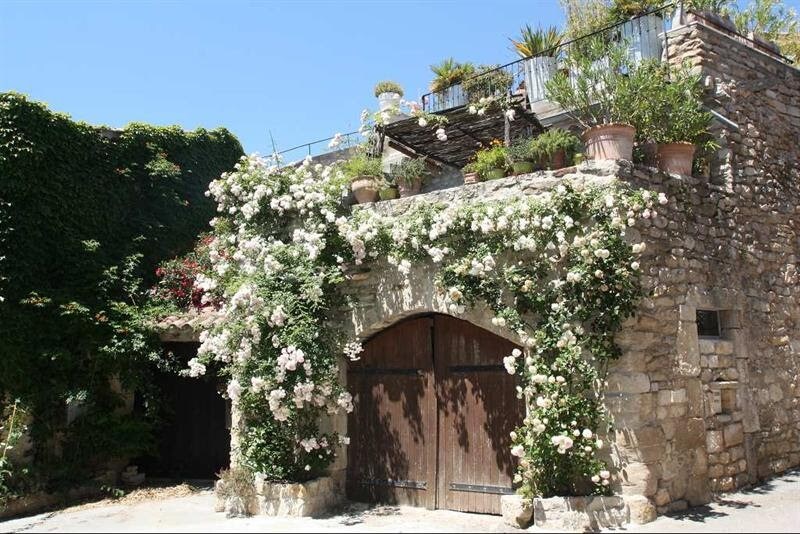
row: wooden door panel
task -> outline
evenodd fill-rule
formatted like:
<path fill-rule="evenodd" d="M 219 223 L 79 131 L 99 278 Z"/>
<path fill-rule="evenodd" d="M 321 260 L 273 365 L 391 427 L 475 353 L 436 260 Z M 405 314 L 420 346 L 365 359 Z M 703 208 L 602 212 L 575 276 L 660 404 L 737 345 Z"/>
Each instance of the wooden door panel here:
<path fill-rule="evenodd" d="M 467 322 L 447 316 L 436 316 L 434 330 L 434 350 L 439 416 L 438 507 L 456 510 L 500 514 L 500 495 L 511 492 L 515 464 L 510 453 L 511 440 L 509 434 L 524 418 L 524 405 L 516 398 L 514 377 L 505 372 L 501 360 L 517 346 L 512 343 Z"/>
<path fill-rule="evenodd" d="M 350 445 L 348 449 L 348 495 L 355 500 L 422 506 L 431 508 L 435 507 L 436 445 L 436 404 L 433 369 L 431 334 L 432 321 L 429 317 L 404 321 L 380 333 L 366 343 L 359 362 L 355 362 L 348 368 L 348 384 L 354 396 L 354 409 L 349 418 Z"/>

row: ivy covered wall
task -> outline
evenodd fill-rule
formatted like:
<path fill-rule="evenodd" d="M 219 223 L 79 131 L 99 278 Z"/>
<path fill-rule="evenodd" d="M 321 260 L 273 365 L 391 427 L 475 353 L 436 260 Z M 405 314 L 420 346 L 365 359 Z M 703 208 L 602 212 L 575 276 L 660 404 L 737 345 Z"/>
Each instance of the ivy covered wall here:
<path fill-rule="evenodd" d="M 34 443 L 43 444 L 65 423 L 65 400 L 80 399 L 94 417 L 82 417 L 67 430 L 62 456 L 74 456 L 78 464 L 88 457 L 116 451 L 139 432 L 129 421 L 114 420 L 112 408 L 119 400 L 110 389 L 108 376 L 119 376 L 125 383 L 141 380 L 142 365 L 157 350 L 144 330 L 138 331 L 136 309 L 159 261 L 188 251 L 215 212 L 215 204 L 203 195 L 211 180 L 232 169 L 243 152 L 239 141 L 225 129 L 184 131 L 178 127 L 155 127 L 134 122 L 121 130 L 112 130 L 74 121 L 16 93 L 0 93 L 0 274 L 0 407 L 17 398 L 32 417 Z M 79 425 L 105 425 L 101 431 L 72 433 Z M 94 434 L 106 436 L 101 442 L 85 440 Z"/>

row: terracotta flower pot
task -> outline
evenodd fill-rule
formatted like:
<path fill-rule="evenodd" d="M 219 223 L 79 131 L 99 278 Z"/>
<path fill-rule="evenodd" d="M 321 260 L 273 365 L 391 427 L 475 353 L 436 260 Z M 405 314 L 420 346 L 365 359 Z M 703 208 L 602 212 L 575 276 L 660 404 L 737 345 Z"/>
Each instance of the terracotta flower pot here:
<path fill-rule="evenodd" d="M 477 172 L 468 172 L 464 173 L 464 184 L 467 185 L 478 183 L 481 181 L 479 176 Z"/>
<path fill-rule="evenodd" d="M 505 170 L 501 168 L 496 168 L 498 169 L 493 169 L 488 171 L 486 177 L 488 180 L 497 179 L 505 177 Z"/>
<path fill-rule="evenodd" d="M 696 148 L 692 143 L 684 142 L 658 144 L 658 168 L 663 171 L 671 173 L 676 173 L 684 175 L 692 175 L 692 164 Z"/>
<path fill-rule="evenodd" d="M 548 158 L 542 158 L 540 162 L 541 167 L 545 169 L 556 170 L 563 168 L 566 164 L 566 154 L 564 150 L 560 149 L 554 153 Z"/>
<path fill-rule="evenodd" d="M 382 201 L 388 200 L 392 200 L 398 198 L 398 189 L 395 187 L 387 187 L 379 190 L 379 196 Z"/>
<path fill-rule="evenodd" d="M 400 197 L 403 198 L 411 196 L 418 194 L 421 190 L 422 184 L 422 179 L 423 178 L 419 177 L 410 183 L 400 180 L 397 183 Z"/>
<path fill-rule="evenodd" d="M 587 158 L 595 160 L 632 160 L 633 142 L 635 134 L 635 127 L 625 124 L 604 124 L 587 129 L 583 132 L 582 137 L 585 147 Z"/>
<path fill-rule="evenodd" d="M 513 171 L 514 175 L 525 174 L 533 172 L 534 168 L 534 163 L 529 161 L 521 161 L 512 163 Z"/>
<path fill-rule="evenodd" d="M 374 177 L 368 176 L 359 176 L 351 182 L 351 189 L 358 203 L 361 204 L 371 202 L 375 202 L 378 198 L 379 187 Z"/>

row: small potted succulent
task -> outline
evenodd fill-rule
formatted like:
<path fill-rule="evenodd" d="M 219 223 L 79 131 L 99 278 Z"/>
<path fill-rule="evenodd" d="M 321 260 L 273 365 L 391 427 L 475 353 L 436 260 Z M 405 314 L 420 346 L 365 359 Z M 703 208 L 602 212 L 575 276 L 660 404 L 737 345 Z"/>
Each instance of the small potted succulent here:
<path fill-rule="evenodd" d="M 613 159 L 632 160 L 635 129 L 630 123 L 630 114 L 635 108 L 647 105 L 639 93 L 638 83 L 643 83 L 642 77 L 633 76 L 635 68 L 623 46 L 609 46 L 601 38 L 587 40 L 585 50 L 570 54 L 567 59 L 570 66 L 570 73 L 558 72 L 546 84 L 547 100 L 557 103 L 564 111 L 584 128 L 582 138 L 587 159 Z M 599 63 L 598 58 L 605 58 Z"/>
<path fill-rule="evenodd" d="M 438 64 L 430 66 L 431 70 L 435 76 L 430 85 L 430 89 L 437 100 L 434 104 L 434 109 L 446 109 L 467 104 L 466 96 L 460 84 L 462 83 L 464 79 L 472 75 L 475 71 L 473 64 L 468 62 L 464 63 L 457 62 L 452 58 L 446 58 Z"/>
<path fill-rule="evenodd" d="M 518 40 L 511 39 L 514 49 L 521 58 L 527 58 L 523 64 L 525 73 L 525 84 L 530 102 L 536 102 L 545 98 L 545 82 L 551 78 L 558 69 L 558 62 L 557 55 L 564 36 L 556 27 L 532 29 L 530 25 L 526 25 L 521 31 Z"/>
<path fill-rule="evenodd" d="M 532 139 L 528 138 L 518 138 L 508 147 L 506 152 L 508 160 L 511 164 L 514 175 L 524 174 L 529 173 L 534 171 L 538 157 L 532 146 Z"/>
<path fill-rule="evenodd" d="M 386 111 L 393 112 L 391 111 L 397 112 L 399 110 L 404 92 L 401 86 L 395 82 L 391 81 L 382 81 L 377 83 L 374 89 L 374 95 L 378 98 L 379 106 L 379 110 L 382 112 Z"/>
<path fill-rule="evenodd" d="M 427 162 L 425 158 L 404 158 L 401 162 L 390 166 L 390 174 L 393 180 L 397 185 L 400 197 L 403 198 L 420 193 L 424 180 L 428 177 Z"/>
<path fill-rule="evenodd" d="M 505 146 L 499 140 L 493 140 L 490 147 L 479 150 L 475 156 L 474 169 L 482 179 L 487 180 L 502 178 L 506 175 L 508 169 L 507 150 Z"/>
<path fill-rule="evenodd" d="M 553 128 L 530 140 L 530 149 L 534 159 L 541 167 L 554 170 L 559 169 L 572 164 L 574 157 L 581 145 L 580 140 L 575 134 L 566 130 L 558 128 Z"/>
<path fill-rule="evenodd" d="M 359 147 L 354 156 L 342 163 L 342 169 L 344 173 L 351 181 L 351 189 L 358 203 L 375 202 L 378 198 L 380 186 L 383 174 L 381 158 L 371 156 L 363 147 Z"/>

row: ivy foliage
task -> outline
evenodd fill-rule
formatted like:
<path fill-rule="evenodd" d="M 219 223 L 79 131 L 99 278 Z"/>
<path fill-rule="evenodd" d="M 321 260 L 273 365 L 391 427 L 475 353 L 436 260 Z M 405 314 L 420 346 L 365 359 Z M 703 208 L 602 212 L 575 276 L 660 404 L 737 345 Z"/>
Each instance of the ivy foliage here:
<path fill-rule="evenodd" d="M 243 152 L 239 142 L 225 129 L 185 132 L 177 127 L 156 127 L 135 123 L 117 131 L 74 121 L 16 93 L 0 93 L 0 297 L 0 398 L 18 399 L 30 417 L 36 464 L 58 463 L 74 475 L 112 455 L 148 446 L 147 428 L 131 416 L 113 416 L 121 400 L 110 383 L 113 376 L 128 387 L 145 383 L 146 364 L 160 354 L 157 342 L 144 327 L 145 317 L 138 306 L 147 301 L 143 287 L 152 280 L 154 268 L 159 262 L 189 249 L 214 212 L 214 204 L 203 195 L 209 182 L 233 166 Z M 69 400 L 80 400 L 85 414 L 65 429 L 65 403 Z M 62 441 L 60 447 L 53 447 L 56 434 Z"/>

